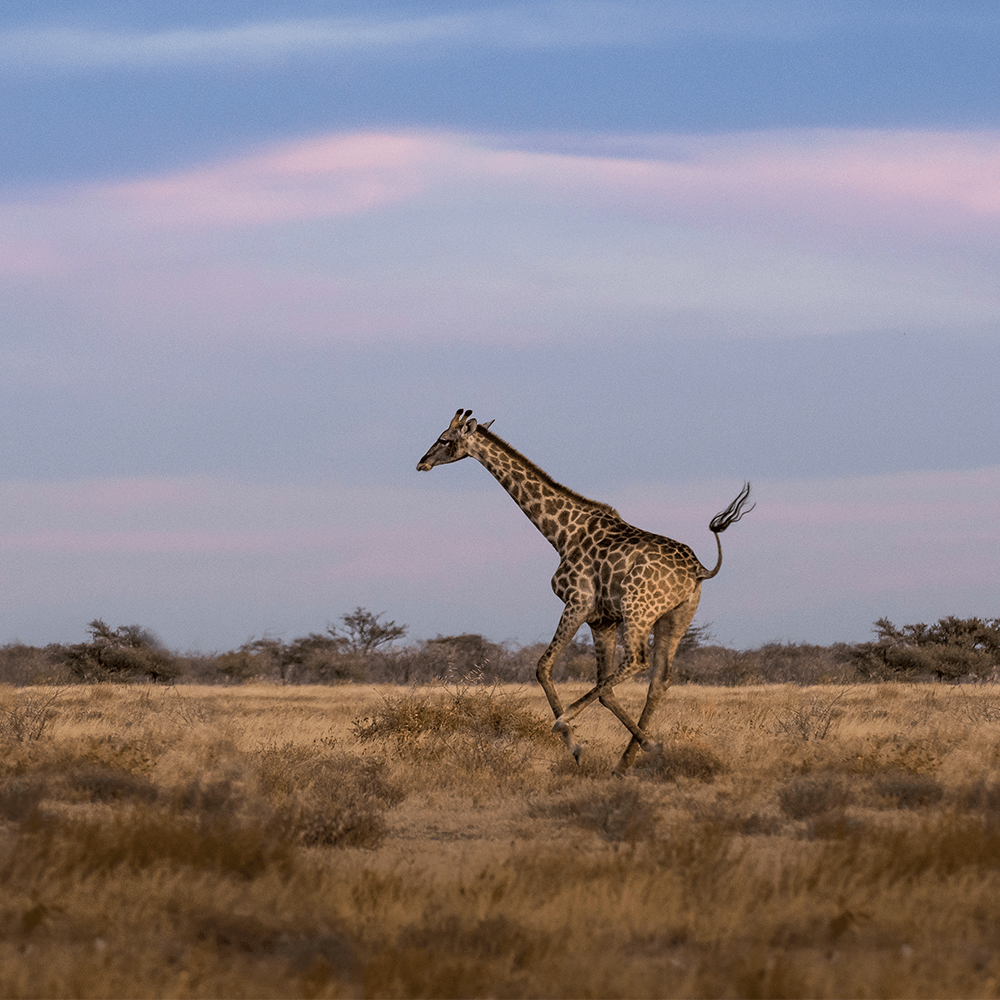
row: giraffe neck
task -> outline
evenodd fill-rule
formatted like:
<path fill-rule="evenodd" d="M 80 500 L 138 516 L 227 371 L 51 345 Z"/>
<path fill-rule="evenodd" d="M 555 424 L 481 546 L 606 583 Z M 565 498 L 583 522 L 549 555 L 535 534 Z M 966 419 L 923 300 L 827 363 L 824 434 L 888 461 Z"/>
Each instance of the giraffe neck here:
<path fill-rule="evenodd" d="M 479 427 L 466 446 L 469 454 L 481 463 L 498 481 L 536 527 L 560 554 L 564 554 L 573 538 L 596 517 L 620 519 L 618 513 L 609 505 L 590 500 L 564 487 L 497 436 Z"/>

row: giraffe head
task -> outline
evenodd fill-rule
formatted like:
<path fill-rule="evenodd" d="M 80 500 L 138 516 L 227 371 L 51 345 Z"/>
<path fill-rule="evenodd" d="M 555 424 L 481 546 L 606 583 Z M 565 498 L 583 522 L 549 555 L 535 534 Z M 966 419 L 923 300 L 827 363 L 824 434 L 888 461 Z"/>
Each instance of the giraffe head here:
<path fill-rule="evenodd" d="M 467 457 L 469 453 L 466 447 L 466 443 L 470 436 L 475 433 L 479 425 L 475 419 L 470 419 L 472 411 L 459 409 L 446 429 L 417 464 L 417 471 L 428 471 L 437 465 L 448 464 Z M 482 425 L 484 429 L 490 427 L 491 422 Z"/>

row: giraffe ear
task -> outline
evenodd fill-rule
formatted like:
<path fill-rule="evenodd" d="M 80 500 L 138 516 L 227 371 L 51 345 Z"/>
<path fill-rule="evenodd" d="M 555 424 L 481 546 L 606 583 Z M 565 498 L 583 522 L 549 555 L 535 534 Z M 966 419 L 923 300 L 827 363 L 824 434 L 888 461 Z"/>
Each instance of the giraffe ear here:
<path fill-rule="evenodd" d="M 494 421 L 495 423 L 495 418 L 494 418 L 484 424 L 480 425 L 483 430 L 488 430 L 491 426 Z"/>
<path fill-rule="evenodd" d="M 469 420 L 465 427 L 463 432 L 467 434 L 471 434 L 475 432 L 478 425 L 478 421 L 474 418 Z"/>

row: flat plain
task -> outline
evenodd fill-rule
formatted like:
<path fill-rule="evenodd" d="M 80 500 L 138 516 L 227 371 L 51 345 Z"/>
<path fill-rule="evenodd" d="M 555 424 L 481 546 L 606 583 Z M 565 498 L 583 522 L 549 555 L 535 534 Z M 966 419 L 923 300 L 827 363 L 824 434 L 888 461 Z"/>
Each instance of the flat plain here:
<path fill-rule="evenodd" d="M 673 687 L 656 728 L 662 747 L 622 780 L 609 777 L 627 735 L 610 713 L 595 704 L 578 721 L 585 754 L 578 766 L 552 733 L 549 708 L 535 686 L 92 686 L 0 688 L 0 995 L 11 997 L 974 997 L 1000 994 L 1000 692 L 995 687 L 889 684 L 844 686 Z M 634 682 L 618 689 L 625 705 L 639 707 L 645 689 Z M 568 683 L 567 700 L 585 687 Z"/>

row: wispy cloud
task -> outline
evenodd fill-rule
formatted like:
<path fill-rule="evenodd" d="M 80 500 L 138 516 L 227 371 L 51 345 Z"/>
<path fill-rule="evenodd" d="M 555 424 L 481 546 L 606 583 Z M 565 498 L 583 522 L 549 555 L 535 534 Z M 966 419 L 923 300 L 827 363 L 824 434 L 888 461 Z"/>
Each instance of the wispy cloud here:
<path fill-rule="evenodd" d="M 462 337 L 469 330 L 513 343 L 572 329 L 579 335 L 628 318 L 696 334 L 700 331 L 803 335 L 886 329 L 984 329 L 1000 319 L 1000 284 L 992 263 L 1000 216 L 1000 134 L 800 131 L 706 137 L 672 136 L 609 139 L 586 155 L 503 142 L 502 138 L 417 131 L 331 135 L 160 177 L 33 192 L 31 198 L 0 204 L 0 279 L 8 284 L 8 318 L 29 329 L 58 302 L 72 305 L 74 328 L 104 330 L 108 335 L 233 336 L 257 338 Z"/>
<path fill-rule="evenodd" d="M 906 26 L 933 24 L 944 16 L 933 11 L 887 10 L 846 3 L 820 5 L 793 0 L 751 4 L 727 0 L 712 2 L 617 2 L 613 0 L 549 0 L 537 3 L 508 4 L 484 9 L 407 16 L 401 12 L 366 16 L 244 22 L 222 27 L 190 27 L 140 31 L 69 28 L 52 24 L 24 27 L 0 32 L 0 70 L 53 69 L 80 70 L 269 64 L 295 56 L 384 56 L 447 47 L 482 47 L 521 50 L 655 44 L 697 36 L 801 37 L 834 30 L 852 29 L 875 21 Z M 995 19 L 951 13 L 946 16 L 950 27 L 996 28 Z"/>
<path fill-rule="evenodd" d="M 130 207 L 156 225 L 245 225 L 355 214 L 409 197 L 430 185 L 432 172 L 439 173 L 454 153 L 447 142 L 418 134 L 363 133 L 332 136 L 282 147 L 259 155 L 164 177 L 92 189 L 95 196 Z"/>
<path fill-rule="evenodd" d="M 345 133 L 285 145 L 253 155 L 157 178 L 82 187 L 63 207 L 105 204 L 119 213 L 128 210 L 156 225 L 244 225 L 354 214 L 430 191 L 462 186 L 535 188 L 554 201 L 573 202 L 583 197 L 593 206 L 671 221 L 698 221 L 719 228 L 742 228 L 748 222 L 786 232 L 808 226 L 811 236 L 847 231 L 859 240 L 888 226 L 906 230 L 918 238 L 1000 221 L 1000 131 L 967 132 L 824 130 L 816 129 L 718 135 L 621 138 L 615 154 L 596 147 L 588 154 L 518 148 L 518 139 L 426 131 Z"/>

